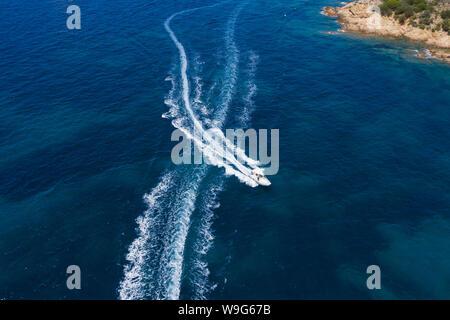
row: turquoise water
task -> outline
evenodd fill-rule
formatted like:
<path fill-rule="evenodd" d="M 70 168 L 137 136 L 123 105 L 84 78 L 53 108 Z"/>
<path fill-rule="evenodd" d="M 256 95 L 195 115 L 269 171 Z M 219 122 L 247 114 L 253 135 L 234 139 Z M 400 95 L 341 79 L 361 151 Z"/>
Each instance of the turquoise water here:
<path fill-rule="evenodd" d="M 441 62 L 416 58 L 414 50 L 421 49 L 419 44 L 343 33 L 332 35 L 323 32 L 338 30 L 336 21 L 319 14 L 323 6 L 339 4 L 335 0 L 301 1 L 232 1 L 175 16 L 169 24 L 187 54 L 190 95 L 196 115 L 205 123 L 214 119 L 224 128 L 280 129 L 280 169 L 269 188 L 251 188 L 233 176 L 226 177 L 223 169 L 207 165 L 176 166 L 171 163 L 171 133 L 187 115 L 181 95 L 180 59 L 178 50 L 163 24 L 170 15 L 186 9 L 212 5 L 216 1 L 74 1 L 82 11 L 82 30 L 65 29 L 67 1 L 47 1 L 11 2 L 1 3 L 0 53 L 0 298 L 203 299 L 255 298 L 274 299 L 338 298 L 379 299 L 450 298 L 450 222 L 449 218 L 450 146 L 450 68 Z M 82 290 L 66 289 L 66 267 L 76 263 L 82 270 Z M 382 289 L 371 291 L 366 288 L 366 267 L 373 264 L 381 266 Z M 190 128 L 187 120 L 180 124 Z"/>

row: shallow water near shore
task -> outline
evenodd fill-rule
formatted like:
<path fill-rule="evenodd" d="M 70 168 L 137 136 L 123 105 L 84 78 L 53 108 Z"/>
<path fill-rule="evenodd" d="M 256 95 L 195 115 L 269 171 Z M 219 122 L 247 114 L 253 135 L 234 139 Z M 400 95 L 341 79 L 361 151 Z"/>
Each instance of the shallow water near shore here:
<path fill-rule="evenodd" d="M 163 25 L 167 18 L 177 11 L 211 4 L 215 1 L 76 1 L 82 11 L 82 29 L 76 32 L 65 29 L 67 2 L 31 0 L 26 6 L 16 3 L 3 4 L 6 14 L 0 22 L 0 52 L 0 240 L 0 298 L 62 299 L 67 298 L 212 299 L 335 299 L 450 298 L 450 169 L 450 67 L 444 63 L 415 57 L 419 44 L 347 33 L 323 34 L 340 28 L 336 21 L 320 14 L 323 6 L 337 6 L 340 1 L 233 1 L 176 17 L 170 26 L 186 49 L 192 98 L 197 94 L 210 115 L 193 106 L 203 120 L 226 111 L 223 128 L 280 128 L 280 169 L 269 188 L 251 188 L 234 177 L 225 177 L 223 169 L 201 166 L 175 166 L 170 162 L 172 119 L 185 115 L 180 101 L 179 54 Z M 66 267 L 75 263 L 82 269 L 82 290 L 66 290 Z M 382 274 L 382 291 L 366 289 L 366 267 L 379 264 Z M 168 116 L 171 101 L 178 106 Z"/>

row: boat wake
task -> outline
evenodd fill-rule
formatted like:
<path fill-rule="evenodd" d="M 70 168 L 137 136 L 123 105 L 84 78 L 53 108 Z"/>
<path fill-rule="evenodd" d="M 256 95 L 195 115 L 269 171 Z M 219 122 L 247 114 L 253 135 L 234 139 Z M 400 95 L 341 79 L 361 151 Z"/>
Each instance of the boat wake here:
<path fill-rule="evenodd" d="M 204 141 L 196 137 L 196 135 L 187 131 L 187 129 L 182 125 L 185 119 L 174 121 L 173 125 L 180 130 L 191 139 L 207 158 L 211 164 L 225 168 L 226 175 L 235 175 L 243 182 L 253 187 L 259 186 L 252 176 L 252 168 L 256 168 L 259 164 L 257 161 L 246 156 L 245 151 L 236 146 L 226 138 L 220 128 L 223 124 L 232 98 L 237 77 L 237 70 L 238 66 L 239 52 L 234 42 L 233 37 L 226 36 L 226 45 L 229 55 L 227 66 L 225 72 L 228 76 L 222 89 L 223 94 L 220 100 L 218 111 L 214 120 L 216 126 L 210 130 L 206 131 L 192 109 L 190 94 L 190 87 L 187 74 L 188 62 L 186 52 L 184 47 L 178 39 L 170 26 L 171 21 L 177 16 L 198 10 L 199 9 L 190 9 L 173 14 L 165 21 L 164 26 L 179 52 L 180 64 L 180 71 L 182 86 L 182 98 L 184 106 L 189 118 L 193 124 L 193 128 L 200 134 Z M 234 29 L 238 14 L 235 14 L 228 23 L 228 29 Z M 237 10 L 239 13 L 242 8 L 241 4 Z M 214 137 L 210 132 L 215 132 Z"/>
<path fill-rule="evenodd" d="M 210 272 L 208 267 L 207 258 L 208 253 L 213 244 L 214 238 L 214 233 L 212 229 L 214 214 L 214 210 L 220 207 L 218 199 L 218 195 L 223 189 L 225 180 L 219 176 L 215 179 L 207 183 L 203 193 L 204 197 L 199 209 L 201 211 L 200 218 L 200 225 L 196 230 L 195 242 L 193 246 L 193 254 L 191 260 L 186 264 L 190 266 L 189 273 L 189 281 L 193 291 L 191 298 L 197 300 L 206 299 L 208 294 L 216 288 L 217 284 L 210 282 L 209 277 Z M 255 82 L 255 76 L 257 64 L 259 58 L 256 53 L 251 51 L 247 68 L 248 79 L 246 82 L 246 88 L 247 92 L 243 97 L 244 107 L 240 114 L 237 114 L 237 118 L 241 126 L 245 127 L 251 119 L 251 114 L 255 107 L 253 99 L 256 94 L 257 88 Z"/>
<path fill-rule="evenodd" d="M 220 176 L 204 181 L 209 169 L 207 164 L 196 166 L 179 166 L 173 170 L 164 174 L 157 185 L 150 193 L 143 196 L 148 209 L 137 220 L 137 238 L 131 243 L 126 258 L 128 262 L 124 268 L 124 274 L 118 289 L 119 299 L 180 299 L 182 284 L 182 273 L 184 268 L 190 272 L 186 278 L 192 288 L 192 299 L 204 299 L 209 292 L 214 289 L 214 285 L 209 284 L 208 278 L 209 272 L 206 260 L 206 255 L 214 239 L 212 230 L 213 212 L 219 205 L 217 198 L 224 186 L 224 179 Z M 226 1 L 214 5 L 181 11 L 170 16 L 163 25 L 178 50 L 180 62 L 178 77 L 173 70 L 166 80 L 171 82 L 172 87 L 165 101 L 170 110 L 162 116 L 172 120 L 172 125 L 182 131 L 186 136 L 191 138 L 211 164 L 224 169 L 226 174 L 236 176 L 243 182 L 253 187 L 259 185 L 251 176 L 252 170 L 258 168 L 259 162 L 246 156 L 244 151 L 238 148 L 222 134 L 221 128 L 226 120 L 228 110 L 234 93 L 238 75 L 239 53 L 234 41 L 234 34 L 236 21 L 245 3 L 238 4 L 227 24 L 225 43 L 227 58 L 225 69 L 225 78 L 222 84 L 218 105 L 210 121 L 206 121 L 211 109 L 203 102 L 201 77 L 196 76 L 194 80 L 195 85 L 194 98 L 191 102 L 188 74 L 188 60 L 185 49 L 171 28 L 171 23 L 176 17 L 203 9 L 222 5 Z M 194 232 L 195 236 L 191 251 L 189 268 L 185 267 L 185 248 L 194 210 L 199 213 L 198 226 Z M 192 131 L 202 132 L 203 140 L 198 139 Z M 202 123 L 209 123 L 212 130 L 205 130 Z M 251 107 L 251 98 L 254 93 L 250 93 L 247 107 Z M 201 122 L 199 117 L 204 117 Z"/>

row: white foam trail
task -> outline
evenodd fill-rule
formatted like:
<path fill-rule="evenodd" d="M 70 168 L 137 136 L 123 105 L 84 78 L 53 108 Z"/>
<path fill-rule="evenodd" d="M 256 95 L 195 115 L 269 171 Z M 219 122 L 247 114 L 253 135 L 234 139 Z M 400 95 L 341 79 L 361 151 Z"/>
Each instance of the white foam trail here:
<path fill-rule="evenodd" d="M 174 226 L 170 233 L 170 240 L 169 245 L 164 245 L 164 250 L 160 264 L 161 268 L 160 273 L 162 281 L 161 287 L 165 289 L 164 295 L 157 297 L 163 299 L 176 300 L 180 298 L 181 283 L 181 279 L 183 267 L 183 259 L 186 240 L 190 225 L 190 217 L 195 208 L 195 202 L 198 192 L 199 183 L 204 177 L 205 171 L 193 172 L 198 177 L 192 177 L 186 188 L 180 195 L 182 201 L 175 211 L 171 222 Z"/>
<path fill-rule="evenodd" d="M 167 97 L 166 98 L 164 102 L 169 108 L 167 112 L 162 115 L 162 118 L 171 119 L 176 118 L 180 116 L 179 111 L 179 107 L 177 102 L 178 98 L 176 97 L 175 97 L 177 86 L 176 88 L 176 83 L 173 75 L 170 76 L 166 77 L 165 81 L 170 81 L 171 85 L 172 85 Z"/>
<path fill-rule="evenodd" d="M 214 241 L 214 231 L 212 230 L 214 215 L 214 210 L 220 206 L 217 196 L 223 189 L 224 180 L 219 177 L 206 186 L 207 192 L 203 192 L 204 196 L 199 210 L 201 211 L 200 221 L 200 225 L 198 229 L 196 240 L 193 247 L 194 252 L 194 256 L 190 264 L 190 272 L 189 277 L 191 286 L 193 289 L 192 299 L 199 300 L 207 299 L 208 295 L 217 288 L 217 284 L 211 283 L 209 279 L 210 272 L 206 257 Z M 243 98 L 244 106 L 242 114 L 238 116 L 242 127 L 246 127 L 251 119 L 251 115 L 255 107 L 253 99 L 257 93 L 257 87 L 255 83 L 256 70 L 259 60 L 257 53 L 251 52 L 247 69 L 248 80 L 246 81 L 247 93 Z"/>
<path fill-rule="evenodd" d="M 214 165 L 225 167 L 226 173 L 235 175 L 242 180 L 255 185 L 256 183 L 237 170 L 226 164 L 217 157 L 213 156 L 215 151 L 220 149 L 214 139 L 205 131 L 192 110 L 190 102 L 190 93 L 189 82 L 187 76 L 187 71 L 188 65 L 186 53 L 184 47 L 175 35 L 170 27 L 170 23 L 174 17 L 187 12 L 191 12 L 195 10 L 189 10 L 176 13 L 167 19 L 164 25 L 172 40 L 178 49 L 180 57 L 180 72 L 182 83 L 182 96 L 185 108 L 193 123 L 195 128 L 201 132 L 207 141 L 207 146 L 197 139 L 192 134 L 191 137 L 202 149 L 210 151 L 204 153 Z M 190 199 L 191 203 L 188 203 L 190 210 L 183 210 L 177 222 L 179 226 L 171 242 L 177 245 L 173 247 L 164 247 L 171 248 L 167 261 L 169 278 L 167 288 L 167 299 L 178 299 L 180 294 L 183 259 L 184 248 L 190 221 L 190 216 L 194 207 L 194 202 L 199 184 L 193 184 L 189 190 L 190 196 L 182 198 Z M 231 20 L 233 25 L 228 24 L 228 32 L 227 37 L 229 44 L 235 42 L 230 40 L 233 36 L 234 32 L 234 24 L 241 8 L 239 9 Z M 224 100 L 221 106 L 222 113 L 219 117 L 219 124 L 223 123 L 228 106 L 231 100 L 231 98 Z M 240 170 L 249 173 L 249 169 L 243 166 L 233 157 L 226 157 Z M 238 58 L 233 61 L 229 61 L 228 65 L 234 63 L 233 68 L 236 73 Z M 231 94 L 236 80 L 230 84 L 229 90 Z M 191 134 L 181 127 L 179 127 L 188 135 Z M 231 74 L 235 78 L 236 74 Z"/>
<path fill-rule="evenodd" d="M 206 117 L 211 115 L 211 113 L 207 106 L 203 101 L 202 99 L 203 91 L 203 84 L 202 79 L 200 76 L 196 76 L 192 79 L 194 80 L 195 88 L 195 96 L 193 100 L 193 104 L 196 112 L 200 114 L 203 118 L 203 122 L 207 125 L 206 120 L 210 120 Z"/>
<path fill-rule="evenodd" d="M 258 185 L 255 180 L 249 177 L 251 170 L 244 166 L 233 157 L 229 152 L 220 150 L 221 149 L 215 149 L 216 145 L 212 145 L 206 144 L 199 138 L 192 134 L 181 126 L 176 123 L 172 123 L 175 126 L 185 134 L 187 138 L 192 140 L 202 151 L 202 154 L 206 157 L 210 164 L 214 165 L 221 168 L 225 168 L 225 174 L 229 176 L 233 175 L 237 177 L 241 181 L 252 187 L 257 187 Z M 234 169 L 233 166 L 229 165 L 223 159 L 232 161 L 238 170 Z"/>
<path fill-rule="evenodd" d="M 225 43 L 227 51 L 227 60 L 225 72 L 228 76 L 225 81 L 221 91 L 221 97 L 219 105 L 220 106 L 215 118 L 215 122 L 218 128 L 224 123 L 235 89 L 235 85 L 238 77 L 239 51 L 234 40 L 234 30 L 237 18 L 247 2 L 243 2 L 237 7 L 227 25 L 227 29 L 225 37 Z M 228 139 L 225 136 L 221 130 L 217 128 L 216 135 L 220 136 L 231 154 L 235 154 L 240 162 L 248 164 L 250 167 L 255 168 L 261 164 L 258 161 L 247 156 L 244 151 Z"/>
<path fill-rule="evenodd" d="M 193 100 L 195 105 L 196 104 L 202 104 L 201 95 L 202 97 L 203 92 L 202 87 L 203 89 L 203 84 L 200 75 L 202 72 L 204 62 L 201 61 L 199 56 L 197 54 L 194 59 L 194 68 L 195 74 L 193 78 L 194 79 L 195 87 L 195 96 Z"/>
<path fill-rule="evenodd" d="M 238 75 L 239 55 L 239 51 L 235 43 L 234 39 L 235 25 L 238 17 L 242 9 L 246 4 L 246 2 L 242 2 L 235 10 L 227 24 L 227 28 L 225 36 L 225 43 L 227 54 L 225 73 L 227 76 L 222 86 L 218 112 L 216 113 L 215 120 L 219 128 L 224 122 L 235 90 L 235 86 Z"/>
<path fill-rule="evenodd" d="M 250 120 L 251 114 L 255 108 L 254 97 L 257 93 L 257 87 L 255 83 L 255 75 L 257 66 L 259 62 L 259 57 L 256 53 L 252 52 L 251 53 L 249 58 L 250 60 L 248 67 L 248 79 L 246 85 L 248 93 L 243 98 L 244 104 L 244 108 L 243 112 L 240 117 L 240 121 L 242 126 L 244 126 Z"/>
<path fill-rule="evenodd" d="M 204 197 L 200 207 L 201 215 L 197 236 L 193 248 L 195 256 L 191 264 L 190 273 L 190 282 L 193 289 L 193 294 L 192 299 L 198 300 L 202 300 L 206 299 L 208 294 L 216 288 L 216 285 L 209 282 L 209 275 L 210 273 L 206 259 L 206 256 L 213 244 L 214 238 L 212 227 L 214 216 L 214 210 L 220 206 L 217 196 L 223 189 L 224 179 L 221 176 L 210 183 L 207 189 L 207 192 L 204 192 Z"/>
<path fill-rule="evenodd" d="M 185 10 L 175 13 L 171 16 L 165 21 L 164 26 L 170 37 L 176 46 L 179 52 L 180 60 L 180 71 L 182 83 L 182 96 L 186 110 L 194 124 L 195 128 L 199 130 L 199 132 L 205 132 L 205 131 L 195 115 L 191 107 L 190 98 L 190 88 L 188 79 L 187 75 L 187 71 L 188 65 L 186 52 L 184 47 L 175 35 L 173 31 L 170 26 L 171 21 L 177 16 L 187 13 L 193 12 L 203 8 L 212 7 L 212 6 L 197 8 Z"/>
<path fill-rule="evenodd" d="M 201 97 L 202 93 L 202 87 L 203 85 L 201 81 L 201 78 L 197 76 L 197 77 L 194 78 L 195 84 L 195 88 L 196 86 L 195 92 L 194 103 L 198 105 L 201 105 L 202 103 Z"/>
<path fill-rule="evenodd" d="M 165 21 L 164 26 L 179 51 L 180 61 L 180 73 L 182 81 L 182 98 L 187 112 L 193 123 L 195 129 L 200 133 L 207 143 L 213 145 L 212 150 L 219 150 L 222 148 L 209 133 L 205 131 L 202 125 L 192 110 L 190 99 L 190 87 L 187 75 L 188 62 L 186 52 L 184 47 L 178 39 L 170 26 L 171 22 L 176 16 L 195 11 L 201 8 L 196 8 L 175 13 Z M 238 15 L 242 9 L 243 3 L 238 8 L 228 24 L 226 40 L 226 46 L 231 51 L 230 58 L 228 60 L 226 74 L 229 75 L 222 91 L 224 92 L 220 107 L 215 119 L 216 124 L 223 124 L 234 90 L 234 86 L 237 78 L 237 68 L 239 60 L 238 56 L 239 52 L 236 47 L 233 40 L 234 26 Z M 225 154 L 236 154 L 243 162 L 248 164 L 253 167 L 257 166 L 258 162 L 246 156 L 244 151 L 236 147 L 224 137 L 223 133 L 218 137 L 223 137 L 224 144 L 230 151 Z M 244 166 L 234 156 L 230 155 L 226 159 L 245 175 L 250 176 L 252 170 Z M 226 174 L 234 174 L 235 169 L 226 170 Z M 242 175 L 237 175 L 238 179 Z"/>
<path fill-rule="evenodd" d="M 227 154 L 236 155 L 237 157 L 235 160 L 231 159 L 226 159 L 233 163 L 234 165 L 236 159 L 241 163 L 245 163 L 251 167 L 251 168 L 255 168 L 259 166 L 260 165 L 259 161 L 255 160 L 251 158 L 246 155 L 244 150 L 237 146 L 224 136 L 223 132 L 220 129 L 216 128 L 212 128 L 210 132 L 214 132 L 215 136 L 220 138 L 220 142 L 226 147 L 225 152 L 226 150 Z M 243 173 L 247 174 L 247 173 L 243 171 Z M 243 169 L 247 171 L 249 170 L 245 169 Z"/>
<path fill-rule="evenodd" d="M 119 298 L 123 300 L 131 300 L 142 299 L 146 297 L 152 289 L 147 287 L 153 283 L 145 281 L 147 271 L 145 268 L 147 259 L 152 248 L 148 245 L 151 244 L 152 230 L 155 226 L 159 225 L 161 206 L 160 198 L 164 196 L 171 186 L 172 182 L 172 174 L 168 173 L 163 176 L 157 186 L 153 189 L 151 193 L 144 196 L 144 199 L 147 205 L 147 209 L 142 216 L 138 217 L 137 221 L 138 227 L 138 236 L 129 247 L 126 259 L 129 263 L 124 268 L 124 277 L 120 284 L 119 290 Z"/>
<path fill-rule="evenodd" d="M 144 299 L 149 297 L 153 299 L 178 299 L 180 294 L 182 269 L 186 237 L 190 226 L 190 217 L 194 209 L 200 183 L 207 171 L 201 168 L 197 170 L 192 170 L 188 172 L 174 171 L 163 176 L 161 180 L 151 193 L 143 197 L 148 208 L 143 215 L 137 218 L 138 230 L 138 236 L 131 244 L 126 258 L 129 262 L 124 269 L 124 277 L 118 289 L 120 299 Z"/>
<path fill-rule="evenodd" d="M 200 184 L 207 172 L 207 166 L 201 166 L 184 172 L 179 168 L 170 173 L 163 176 L 157 186 L 144 198 L 148 208 L 143 215 L 137 219 L 138 227 L 138 236 L 129 247 L 129 252 L 127 256 L 128 264 L 124 268 L 124 277 L 120 284 L 118 291 L 120 299 L 143 299 L 149 297 L 155 299 L 178 299 L 180 296 L 184 251 L 190 224 L 190 216 L 194 210 Z M 184 123 L 187 119 L 179 115 L 179 107 L 175 93 L 176 84 L 170 76 L 167 81 L 172 81 L 172 88 L 166 101 L 170 108 L 168 117 L 176 117 L 173 122 L 176 127 L 185 128 Z M 182 96 L 185 106 L 189 106 L 189 89 L 186 77 L 182 78 L 183 92 Z M 179 56 L 186 60 L 183 69 L 183 59 L 181 59 L 181 68 L 186 76 L 187 64 L 186 55 L 183 49 Z M 195 11 L 201 8 L 197 8 L 184 11 L 171 16 L 166 23 L 170 30 L 169 22 L 178 14 Z M 230 168 L 225 172 L 246 177 L 237 170 Z M 191 108 L 186 108 L 191 119 L 194 114 Z M 214 5 L 206 7 L 214 7 L 224 2 Z M 213 161 L 218 157 L 211 157 Z"/>

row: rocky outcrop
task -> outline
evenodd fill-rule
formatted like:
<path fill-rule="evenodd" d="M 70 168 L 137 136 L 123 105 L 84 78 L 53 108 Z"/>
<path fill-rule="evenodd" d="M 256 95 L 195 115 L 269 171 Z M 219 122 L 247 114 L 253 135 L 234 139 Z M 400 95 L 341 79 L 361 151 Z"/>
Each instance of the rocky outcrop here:
<path fill-rule="evenodd" d="M 450 50 L 448 49 L 443 49 L 431 48 L 433 49 L 428 49 L 428 51 L 432 57 L 444 61 L 448 63 L 450 63 Z"/>
<path fill-rule="evenodd" d="M 448 33 L 443 31 L 434 31 L 415 27 L 409 24 L 409 21 L 404 21 L 402 24 L 392 16 L 385 16 L 381 15 L 380 10 L 381 1 L 377 0 L 359 0 L 361 1 L 352 2 L 337 8 L 325 7 L 322 12 L 328 16 L 338 16 L 338 21 L 342 26 L 341 30 L 346 31 L 371 34 L 388 37 L 404 37 L 414 41 L 419 41 L 425 43 L 426 45 L 435 47 L 441 49 L 430 49 L 431 56 L 450 62 L 449 53 L 446 49 L 450 49 L 450 37 Z"/>
<path fill-rule="evenodd" d="M 325 6 L 327 7 L 324 7 L 321 13 L 326 16 L 331 17 L 337 17 L 337 12 L 338 12 L 337 8 L 329 6 Z"/>

